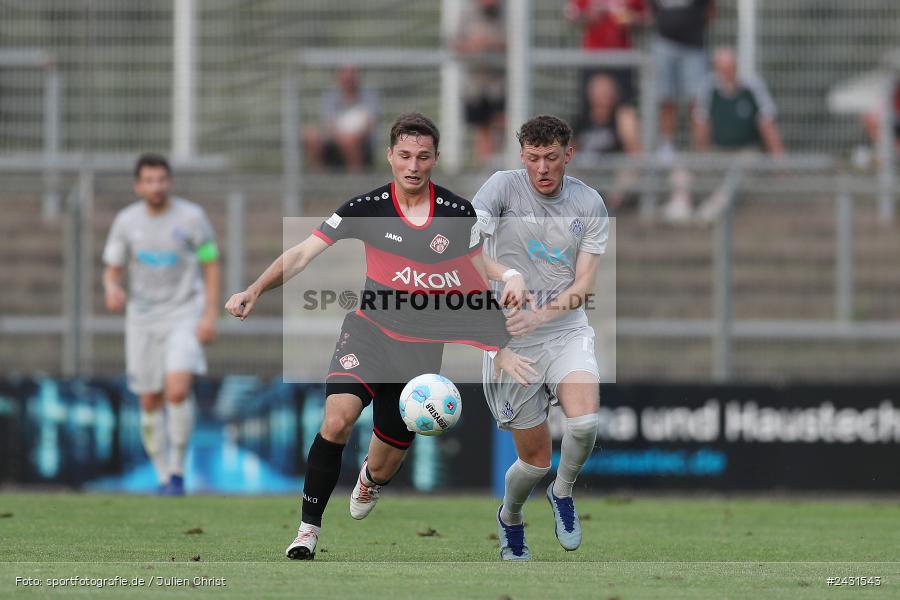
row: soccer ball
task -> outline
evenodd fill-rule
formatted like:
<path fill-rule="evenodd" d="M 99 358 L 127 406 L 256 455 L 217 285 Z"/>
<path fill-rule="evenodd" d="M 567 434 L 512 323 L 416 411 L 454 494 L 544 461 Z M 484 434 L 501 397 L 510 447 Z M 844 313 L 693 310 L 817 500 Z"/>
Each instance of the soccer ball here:
<path fill-rule="evenodd" d="M 458 389 L 448 378 L 438 374 L 424 374 L 416 377 L 407 383 L 400 395 L 399 404 L 400 414 L 409 430 L 418 434 L 428 436 L 441 435 L 456 424 L 461 414 L 461 398 Z"/>

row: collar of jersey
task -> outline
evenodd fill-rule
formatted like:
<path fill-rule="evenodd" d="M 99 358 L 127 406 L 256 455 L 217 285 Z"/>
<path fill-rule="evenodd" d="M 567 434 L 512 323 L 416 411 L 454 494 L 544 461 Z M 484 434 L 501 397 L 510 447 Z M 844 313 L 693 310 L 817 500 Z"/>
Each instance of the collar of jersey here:
<path fill-rule="evenodd" d="M 425 222 L 421 225 L 416 225 L 407 219 L 400 207 L 395 192 L 395 183 L 393 180 L 390 185 L 390 193 L 393 204 L 398 215 L 405 225 L 416 230 L 422 230 L 427 228 L 431 223 L 434 214 L 435 206 L 435 188 L 433 182 L 429 181 L 429 215 Z"/>

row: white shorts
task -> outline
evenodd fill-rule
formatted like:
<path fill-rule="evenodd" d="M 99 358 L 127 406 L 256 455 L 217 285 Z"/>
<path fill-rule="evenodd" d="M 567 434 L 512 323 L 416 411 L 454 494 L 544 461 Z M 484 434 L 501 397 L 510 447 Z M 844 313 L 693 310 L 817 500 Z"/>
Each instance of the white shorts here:
<path fill-rule="evenodd" d="M 483 386 L 487 403 L 500 429 L 528 429 L 539 425 L 547 419 L 550 406 L 558 403 L 556 392 L 558 384 L 569 374 L 576 371 L 584 371 L 593 374 L 599 382 L 599 372 L 594 349 L 594 329 L 588 326 L 566 332 L 558 338 L 541 344 L 513 349 L 517 354 L 535 360 L 531 366 L 539 373 L 539 381 L 524 388 L 503 371 L 498 381 L 493 378 L 493 362 L 487 353 L 484 354 L 483 373 Z"/>
<path fill-rule="evenodd" d="M 196 328 L 199 320 L 194 318 L 177 319 L 143 322 L 136 320 L 127 320 L 125 329 L 127 382 L 129 390 L 136 394 L 158 393 L 163 391 L 165 375 L 172 372 L 188 372 L 198 375 L 207 374 L 207 365 L 202 346 L 196 336 Z"/>

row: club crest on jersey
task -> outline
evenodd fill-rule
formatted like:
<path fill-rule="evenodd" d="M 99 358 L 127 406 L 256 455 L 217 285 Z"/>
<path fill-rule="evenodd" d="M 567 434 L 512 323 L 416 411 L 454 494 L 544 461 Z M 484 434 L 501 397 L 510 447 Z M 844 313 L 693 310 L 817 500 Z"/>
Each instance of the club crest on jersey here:
<path fill-rule="evenodd" d="M 443 253 L 449 245 L 450 241 L 448 238 L 441 234 L 437 234 L 433 239 L 430 244 L 430 248 L 439 254 Z"/>
<path fill-rule="evenodd" d="M 580 238 L 584 232 L 584 223 L 581 218 L 576 218 L 571 222 L 570 226 L 570 230 L 575 236 Z"/>
<path fill-rule="evenodd" d="M 349 370 L 355 368 L 360 364 L 358 359 L 355 355 L 351 353 L 344 356 L 339 359 L 340 364 L 345 370 Z"/>

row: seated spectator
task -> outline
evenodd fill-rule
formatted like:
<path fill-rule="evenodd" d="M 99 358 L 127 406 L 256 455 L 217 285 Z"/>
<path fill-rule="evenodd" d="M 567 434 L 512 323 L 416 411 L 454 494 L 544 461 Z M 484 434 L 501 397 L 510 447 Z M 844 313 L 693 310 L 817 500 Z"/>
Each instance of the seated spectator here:
<path fill-rule="evenodd" d="M 738 77 L 735 52 L 730 48 L 718 48 L 714 53 L 712 74 L 698 91 L 693 121 L 695 145 L 699 151 L 707 150 L 711 146 L 717 149 L 731 151 L 762 148 L 773 155 L 783 154 L 784 150 L 775 118 L 776 107 L 764 82 L 759 77 Z"/>
<path fill-rule="evenodd" d="M 713 59 L 713 72 L 700 88 L 696 97 L 693 125 L 694 142 L 698 151 L 756 152 L 761 149 L 774 156 L 780 156 L 785 152 L 776 120 L 776 108 L 764 82 L 759 77 L 738 77 L 736 54 L 731 48 L 720 48 L 715 51 Z M 690 215 L 689 178 L 681 174 L 681 180 L 673 178 L 677 186 L 688 194 L 675 194 L 666 209 L 669 219 L 675 221 L 686 219 Z M 726 200 L 722 188 L 718 188 L 697 211 L 697 217 L 704 222 L 711 222 L 722 209 Z"/>
<path fill-rule="evenodd" d="M 631 30 L 647 22 L 648 14 L 643 0 L 568 0 L 564 12 L 566 19 L 573 24 L 580 27 L 582 31 L 581 47 L 586 50 L 626 50 L 632 48 Z M 611 76 L 616 82 L 619 92 L 620 103 L 635 105 L 634 69 L 629 67 L 593 67 L 581 70 L 581 102 L 580 113 L 583 117 L 588 109 L 588 85 L 591 78 L 598 73 L 604 73 Z"/>
<path fill-rule="evenodd" d="M 636 156 L 641 153 L 639 124 L 636 109 L 632 106 L 621 102 L 618 88 L 614 79 L 606 74 L 599 73 L 592 76 L 588 83 L 587 93 L 588 105 L 587 114 L 578 121 L 574 129 L 576 146 L 578 151 L 575 155 L 576 167 L 589 168 L 601 162 L 604 155 L 623 153 Z M 609 208 L 616 209 L 621 205 L 626 194 L 636 181 L 636 172 L 626 168 L 618 173 L 612 189 L 605 199 Z"/>
<path fill-rule="evenodd" d="M 474 127 L 473 152 L 475 160 L 480 164 L 492 157 L 502 139 L 505 122 L 505 72 L 502 66 L 479 64 L 477 60 L 466 65 L 466 77 L 464 85 L 466 122 Z M 453 44 L 454 49 L 461 54 L 475 59 L 504 51 L 506 42 L 505 22 L 500 0 L 471 0 L 461 17 L 459 29 Z"/>
<path fill-rule="evenodd" d="M 373 133 L 377 123 L 379 108 L 379 100 L 375 91 L 360 88 L 358 71 L 353 66 L 344 66 L 336 74 L 336 88 L 323 94 L 320 111 L 321 121 L 319 125 L 305 128 L 302 135 L 308 168 L 318 171 L 324 166 L 335 168 L 344 168 L 352 172 L 359 172 L 373 163 Z"/>

